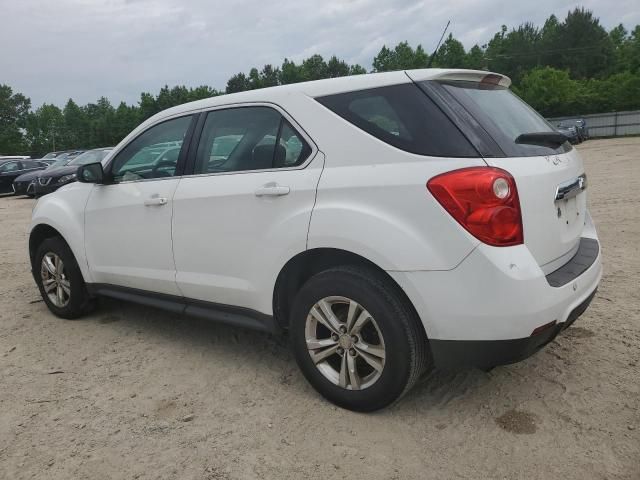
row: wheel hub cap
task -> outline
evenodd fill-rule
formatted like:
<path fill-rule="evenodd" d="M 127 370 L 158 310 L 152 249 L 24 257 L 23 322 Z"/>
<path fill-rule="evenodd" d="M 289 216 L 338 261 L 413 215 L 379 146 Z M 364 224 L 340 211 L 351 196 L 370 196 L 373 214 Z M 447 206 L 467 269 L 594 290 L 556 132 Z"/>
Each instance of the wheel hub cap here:
<path fill-rule="evenodd" d="M 317 369 L 323 376 L 334 384 L 348 390 L 361 390 L 369 387 L 379 380 L 384 368 L 386 355 L 384 340 L 378 325 L 366 309 L 353 300 L 345 297 L 332 296 L 323 298 L 314 305 L 307 316 L 305 327 L 305 334 L 308 352 Z"/>
<path fill-rule="evenodd" d="M 353 343 L 352 339 L 351 339 L 350 335 L 345 334 L 339 337 L 339 339 L 338 344 L 344 349 L 349 349 L 352 347 Z"/>

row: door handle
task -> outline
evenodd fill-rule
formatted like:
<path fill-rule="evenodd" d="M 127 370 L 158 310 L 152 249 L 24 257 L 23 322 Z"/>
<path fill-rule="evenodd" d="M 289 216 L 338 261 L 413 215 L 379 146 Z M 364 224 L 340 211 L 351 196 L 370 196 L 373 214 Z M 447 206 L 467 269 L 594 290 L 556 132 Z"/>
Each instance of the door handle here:
<path fill-rule="evenodd" d="M 166 205 L 168 201 L 167 198 L 161 197 L 152 197 L 144 201 L 144 205 L 147 206 L 161 206 Z"/>
<path fill-rule="evenodd" d="M 271 182 L 259 188 L 255 191 L 255 195 L 259 197 L 264 196 L 281 196 L 286 195 L 290 193 L 290 187 L 286 186 L 279 185 L 274 182 Z"/>

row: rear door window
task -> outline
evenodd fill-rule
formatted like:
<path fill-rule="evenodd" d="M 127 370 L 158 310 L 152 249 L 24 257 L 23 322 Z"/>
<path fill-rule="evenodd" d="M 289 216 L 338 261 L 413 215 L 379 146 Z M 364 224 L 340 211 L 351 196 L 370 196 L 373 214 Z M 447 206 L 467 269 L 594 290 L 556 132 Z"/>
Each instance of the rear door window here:
<path fill-rule="evenodd" d="M 208 113 L 203 129 L 196 155 L 195 174 L 221 173 L 293 167 L 301 165 L 310 156 L 311 148 L 278 111 L 270 107 L 253 106 L 216 110 Z"/>
<path fill-rule="evenodd" d="M 450 157 L 479 157 L 477 151 L 448 117 L 414 84 L 403 84 L 325 96 L 316 98 L 320 103 L 359 128 L 388 144 L 408 152 L 427 156 Z"/>

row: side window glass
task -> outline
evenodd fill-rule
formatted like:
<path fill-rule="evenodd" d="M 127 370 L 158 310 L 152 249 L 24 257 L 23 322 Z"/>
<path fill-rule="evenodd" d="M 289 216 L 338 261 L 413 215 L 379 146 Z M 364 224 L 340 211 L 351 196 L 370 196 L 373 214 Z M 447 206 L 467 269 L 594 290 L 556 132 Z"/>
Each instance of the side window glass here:
<path fill-rule="evenodd" d="M 385 97 L 381 96 L 371 96 L 353 100 L 349 106 L 349 110 L 354 114 L 373 125 L 385 131 L 389 134 L 409 140 L 411 140 L 411 136 L 407 129 L 402 123 L 393 109 Z"/>
<path fill-rule="evenodd" d="M 310 152 L 310 148 L 276 110 L 268 107 L 241 107 L 210 112 L 207 116 L 198 148 L 194 173 L 200 174 L 269 169 L 297 165 L 303 162 Z"/>
<path fill-rule="evenodd" d="M 244 107 L 214 111 L 208 113 L 196 155 L 196 163 L 195 174 L 251 170 L 272 168 L 275 149 L 275 140 L 279 128 L 281 115 L 276 111 L 266 107 Z"/>
<path fill-rule="evenodd" d="M 116 156 L 113 161 L 111 170 L 113 181 L 118 182 L 158 178 L 171 177 L 175 175 L 181 148 L 192 118 L 191 116 L 185 116 L 163 122 L 152 127 L 140 135 L 130 143 L 120 152 Z"/>
<path fill-rule="evenodd" d="M 332 95 L 315 98 L 323 105 L 357 127 L 380 140 L 399 149 L 420 155 L 446 157 L 477 157 L 478 153 L 457 127 L 419 87 L 411 84 L 400 84 Z"/>
<path fill-rule="evenodd" d="M 302 164 L 311 153 L 311 149 L 309 146 L 291 126 L 285 119 L 283 122 L 276 151 L 276 156 L 275 167 L 292 167 Z"/>
<path fill-rule="evenodd" d="M 8 162 L 0 166 L 0 173 L 6 173 L 18 171 L 20 169 L 20 165 L 16 162 Z"/>

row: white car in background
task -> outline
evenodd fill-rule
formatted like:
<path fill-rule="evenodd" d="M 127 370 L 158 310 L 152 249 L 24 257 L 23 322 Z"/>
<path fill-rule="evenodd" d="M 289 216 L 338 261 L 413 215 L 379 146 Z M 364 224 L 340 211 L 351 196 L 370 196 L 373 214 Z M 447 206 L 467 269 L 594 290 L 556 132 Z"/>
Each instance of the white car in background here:
<path fill-rule="evenodd" d="M 96 297 L 107 296 L 269 332 L 289 331 L 296 360 L 308 381 L 329 400 L 348 409 L 371 412 L 397 401 L 428 368 L 491 367 L 524 359 L 548 343 L 587 308 L 601 279 L 600 245 L 586 205 L 586 178 L 581 158 L 563 136 L 509 90 L 509 78 L 481 71 L 426 69 L 337 78 L 220 96 L 171 108 L 149 119 L 125 138 L 103 162 L 79 167 L 77 181 L 40 200 L 34 209 L 29 244 L 33 274 L 49 310 L 62 318 L 75 318 L 91 310 Z M 180 148 L 166 156 L 168 146 Z"/>

